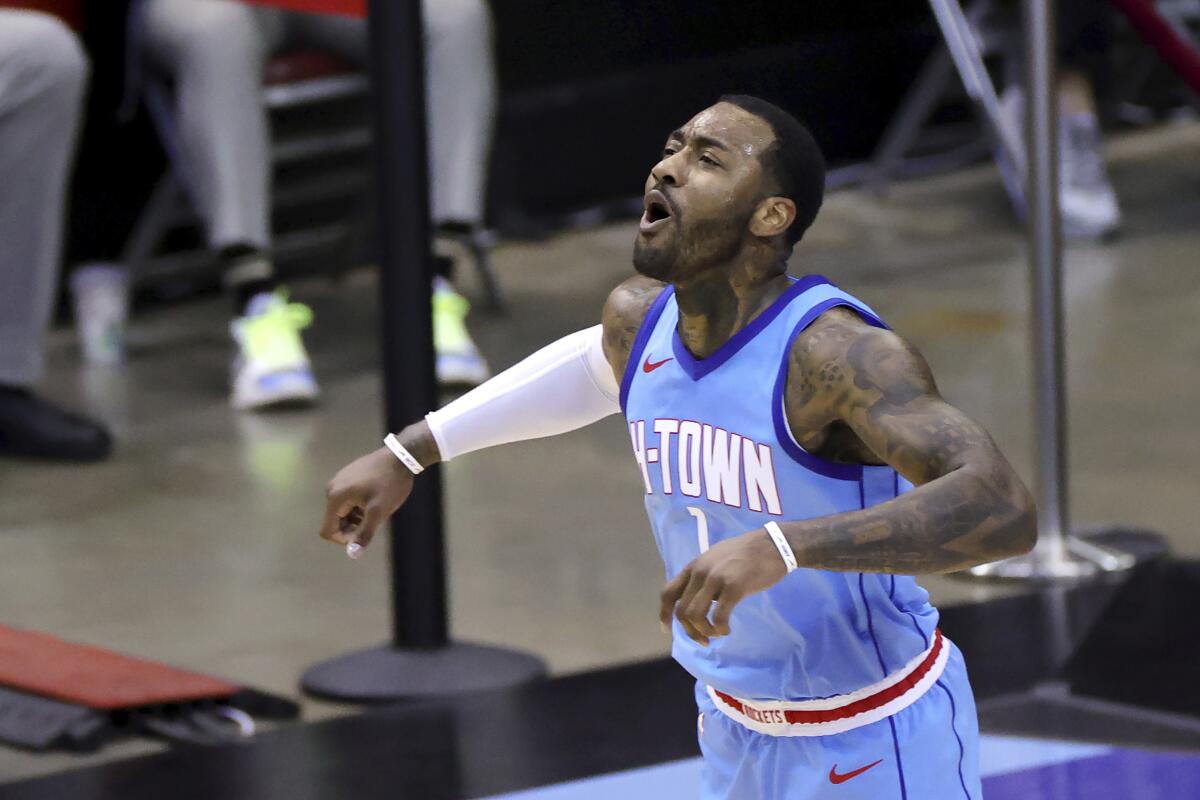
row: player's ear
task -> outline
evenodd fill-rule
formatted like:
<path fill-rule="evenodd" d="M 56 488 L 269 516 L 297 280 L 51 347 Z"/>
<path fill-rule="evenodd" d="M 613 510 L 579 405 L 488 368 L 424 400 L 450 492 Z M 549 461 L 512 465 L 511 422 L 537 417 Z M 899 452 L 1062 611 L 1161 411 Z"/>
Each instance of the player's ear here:
<path fill-rule="evenodd" d="M 785 197 L 773 196 L 767 198 L 760 202 L 750 221 L 750 230 L 753 235 L 766 238 L 770 238 L 783 234 L 796 218 L 797 211 L 794 201 Z"/>

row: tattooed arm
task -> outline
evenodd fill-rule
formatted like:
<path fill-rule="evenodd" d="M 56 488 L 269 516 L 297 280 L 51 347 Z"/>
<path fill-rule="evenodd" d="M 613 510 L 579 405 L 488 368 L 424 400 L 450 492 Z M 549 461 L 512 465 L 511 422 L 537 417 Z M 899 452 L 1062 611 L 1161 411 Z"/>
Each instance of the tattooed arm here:
<path fill-rule="evenodd" d="M 1029 551 L 1036 539 L 1035 507 L 1027 490 L 985 430 L 941 397 L 926 362 L 912 346 L 894 333 L 870 326 L 850 311 L 828 313 L 798 338 L 791 354 L 786 405 L 793 430 L 842 432 L 844 440 L 863 449 L 858 461 L 889 464 L 918 488 L 871 508 L 781 526 L 801 566 L 833 570 L 913 574 L 953 571 Z"/>
<path fill-rule="evenodd" d="M 941 398 L 926 362 L 914 348 L 894 333 L 872 327 L 850 311 L 836 310 L 827 313 L 796 339 L 791 353 L 785 402 L 790 427 L 806 450 L 839 461 L 890 465 L 917 487 L 894 499 L 866 509 L 779 524 L 801 567 L 839 571 L 916 574 L 952 571 L 1029 551 L 1036 540 L 1036 514 L 1030 495 L 985 430 Z M 674 612 L 691 637 L 702 643 L 728 633 L 731 610 L 745 595 L 768 588 L 787 574 L 783 562 L 765 530 L 760 529 L 713 546 L 673 579 L 662 593 L 660 614 L 665 624 Z"/>
<path fill-rule="evenodd" d="M 604 353 L 614 373 L 617 383 L 621 383 L 635 338 L 650 307 L 665 288 L 665 284 L 639 275 L 629 278 L 612 291 L 607 299 L 602 312 L 603 338 Z"/>

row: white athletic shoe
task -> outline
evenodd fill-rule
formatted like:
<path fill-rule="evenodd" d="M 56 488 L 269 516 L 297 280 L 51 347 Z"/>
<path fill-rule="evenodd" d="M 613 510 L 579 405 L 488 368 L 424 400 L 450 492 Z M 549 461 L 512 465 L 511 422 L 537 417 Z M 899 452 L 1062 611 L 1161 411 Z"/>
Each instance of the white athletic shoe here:
<path fill-rule="evenodd" d="M 454 290 L 447 281 L 439 277 L 435 279 L 432 300 L 433 330 L 436 359 L 436 372 L 438 383 L 443 386 L 475 387 L 491 376 L 488 366 L 466 329 L 465 318 L 469 308 L 469 302 Z"/>
<path fill-rule="evenodd" d="M 1098 119 L 1093 114 L 1060 112 L 1058 141 L 1059 159 L 1059 198 L 1063 236 L 1068 239 L 1096 239 L 1111 236 L 1119 230 L 1121 219 L 1117 197 L 1108 176 L 1103 157 L 1102 138 Z M 1025 103 L 1023 93 L 1018 86 L 1010 86 L 1001 96 L 1004 126 L 1023 142 Z M 1025 173 L 1025 166 L 1022 162 L 1020 172 Z"/>
<path fill-rule="evenodd" d="M 301 303 L 288 303 L 286 293 L 281 292 L 260 294 L 251 299 L 245 316 L 235 319 L 231 324 L 231 332 L 239 347 L 239 353 L 234 362 L 231 404 L 239 410 L 258 410 L 274 406 L 312 403 L 319 392 L 299 331 L 311 324 L 312 311 Z"/>
<path fill-rule="evenodd" d="M 1117 233 L 1121 223 L 1121 216 L 1115 191 L 1108 176 L 1103 157 L 1102 140 L 1098 119 L 1091 113 L 1065 113 L 1060 116 L 1059 146 L 1060 162 L 1060 201 L 1063 223 L 1063 236 L 1072 239 L 1104 238 Z"/>

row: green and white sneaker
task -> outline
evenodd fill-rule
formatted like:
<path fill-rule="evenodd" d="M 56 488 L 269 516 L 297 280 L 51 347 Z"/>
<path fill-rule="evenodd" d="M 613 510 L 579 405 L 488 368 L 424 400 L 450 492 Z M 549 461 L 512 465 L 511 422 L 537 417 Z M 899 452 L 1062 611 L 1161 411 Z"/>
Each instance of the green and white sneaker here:
<path fill-rule="evenodd" d="M 433 332 L 436 357 L 436 373 L 438 382 L 443 386 L 474 387 L 486 380 L 491 375 L 488 366 L 469 334 L 465 325 L 465 319 L 470 306 L 466 298 L 456 292 L 445 279 L 439 277 L 434 280 L 432 300 Z"/>
<path fill-rule="evenodd" d="M 231 332 L 240 349 L 233 366 L 232 406 L 241 410 L 258 410 L 274 406 L 312 403 L 317 398 L 318 390 L 300 332 L 312 323 L 312 309 L 300 303 L 289 303 L 285 291 L 255 295 L 247 305 L 246 315 L 231 322 Z"/>

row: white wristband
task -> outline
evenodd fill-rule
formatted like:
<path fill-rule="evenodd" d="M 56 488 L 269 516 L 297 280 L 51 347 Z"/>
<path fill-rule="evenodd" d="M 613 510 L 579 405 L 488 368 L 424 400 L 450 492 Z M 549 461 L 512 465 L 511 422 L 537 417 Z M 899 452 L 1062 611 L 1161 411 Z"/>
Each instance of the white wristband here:
<path fill-rule="evenodd" d="M 771 538 L 786 566 L 788 574 L 798 568 L 798 563 L 794 553 L 777 523 L 772 521 L 765 524 L 765 528 L 768 534 Z"/>
<path fill-rule="evenodd" d="M 418 475 L 425 470 L 418 460 L 402 445 L 394 434 L 389 434 L 383 441 L 384 445 L 415 475 Z"/>

